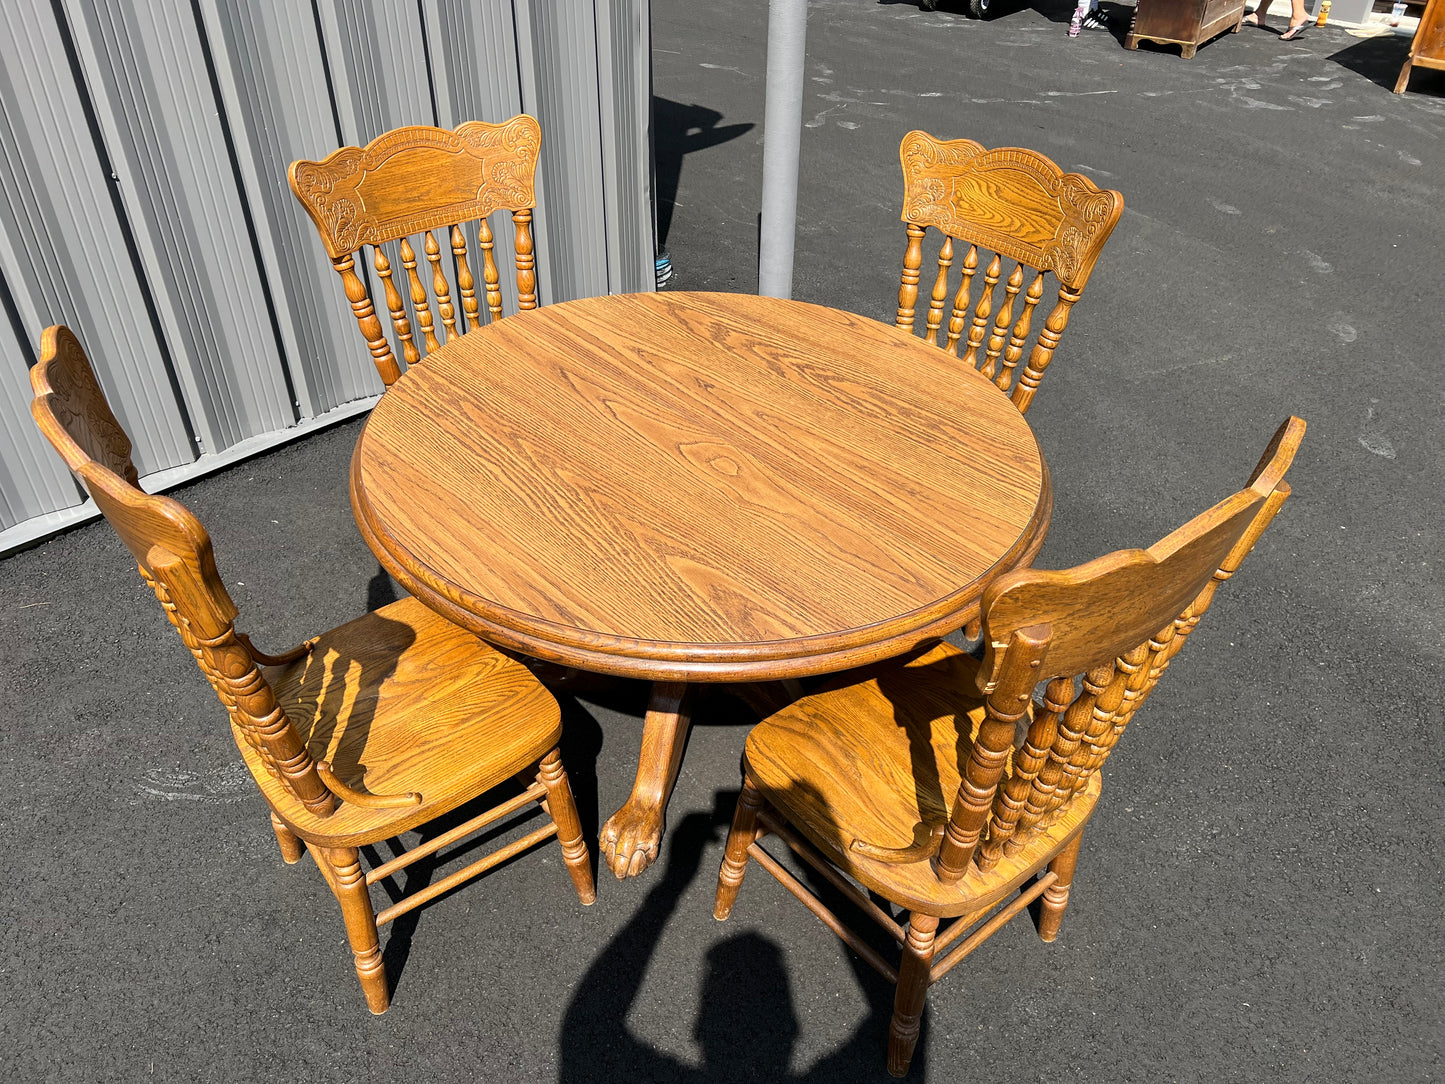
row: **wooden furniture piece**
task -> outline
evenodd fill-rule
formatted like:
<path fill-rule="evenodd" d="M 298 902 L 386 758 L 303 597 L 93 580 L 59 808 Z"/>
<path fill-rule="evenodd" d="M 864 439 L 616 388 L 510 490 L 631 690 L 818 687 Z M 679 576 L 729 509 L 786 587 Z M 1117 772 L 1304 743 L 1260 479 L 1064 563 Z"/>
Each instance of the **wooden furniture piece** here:
<path fill-rule="evenodd" d="M 372 245 L 374 267 L 384 289 L 386 306 L 406 363 L 412 365 L 444 341 L 481 324 L 480 308 L 461 224 L 477 220 L 485 302 L 492 321 L 502 317 L 502 295 L 488 215 L 499 209 L 511 210 L 515 229 L 515 262 L 519 309 L 536 308 L 536 276 L 531 226 L 540 131 L 535 119 L 523 113 L 500 125 L 469 121 L 452 131 L 426 126 L 402 127 L 383 134 L 363 147 L 342 147 L 321 161 L 295 161 L 288 170 L 291 189 L 315 224 L 385 386 L 399 379 L 400 370 L 362 273 L 356 273 L 355 256 L 365 245 Z M 444 331 L 436 330 L 426 283 L 409 237 L 416 234 L 430 271 L 427 275 Z M 391 264 L 380 245 L 397 240 L 407 283 L 399 290 Z M 443 264 L 453 265 L 462 314 L 457 313 Z M 417 346 L 401 289 L 412 304 L 424 346 Z M 449 226 L 439 242 L 433 231 Z"/>
<path fill-rule="evenodd" d="M 377 932 L 384 924 L 555 835 L 581 902 L 591 904 L 596 896 L 580 821 L 557 748 L 562 730 L 557 703 L 525 668 L 411 599 L 396 602 L 273 657 L 258 650 L 235 626 L 238 611 L 216 570 L 209 535 L 179 502 L 139 490 L 130 442 L 112 414 L 79 342 L 60 325 L 43 333 L 40 361 L 31 371 L 35 420 L 131 551 L 144 578 L 229 713 L 234 738 L 266 802 L 285 862 L 299 862 L 303 841 L 339 902 L 368 1008 L 380 1015 L 390 999 Z M 368 891 L 373 884 L 535 802 L 547 815 L 545 825 L 376 913 Z M 523 780 L 520 794 L 366 872 L 358 849 L 396 837 L 454 809 L 516 776 Z"/>
<path fill-rule="evenodd" d="M 1121 550 L 1067 571 L 1017 570 L 995 579 L 982 600 L 986 650 L 982 663 L 944 642 L 921 650 L 905 662 L 870 667 L 791 705 L 755 727 L 745 744 L 744 783 L 719 876 L 714 915 L 729 917 L 750 858 L 774 875 L 865 960 L 897 986 L 887 1069 L 901 1077 L 913 1056 L 926 989 L 1034 900 L 1041 899 L 1040 937 L 1054 940 L 1068 899 L 1082 832 L 1100 796 L 1099 768 L 1207 608 L 1218 585 L 1233 574 L 1289 494 L 1283 477 L 1303 436 L 1305 423 L 1294 417 L 1281 426 L 1247 486 L 1146 550 Z M 765 835 L 776 835 L 886 931 L 903 949 L 897 969 L 865 943 L 761 846 Z M 861 891 L 865 889 L 910 912 L 905 926 Z M 946 956 L 937 955 L 964 934 L 970 935 Z"/>
<path fill-rule="evenodd" d="M 941 141 L 919 130 L 905 136 L 899 149 L 904 178 L 903 218 L 908 240 L 903 262 L 896 327 L 914 329 L 926 229 L 932 226 L 943 234 L 926 317 L 924 339 L 956 356 L 964 348 L 964 361 L 1011 395 L 1018 410 L 1026 412 L 1101 252 L 1123 210 L 1123 197 L 1115 190 L 1102 190 L 1081 174 L 1065 174 L 1045 156 L 1019 147 L 988 150 L 970 139 Z M 1044 295 L 1046 274 L 1051 272 L 1058 281 L 1057 299 L 1042 323 L 1024 366 L 1020 368 L 1035 312 Z M 968 246 L 961 265 L 961 284 L 953 292 L 950 279 L 955 239 Z M 972 291 L 981 259 L 986 259 L 981 290 L 970 315 Z M 1002 259 L 1014 261 L 1013 269 L 1004 275 Z M 947 329 L 942 319 L 952 293 Z M 980 257 L 980 245 L 994 253 Z"/>
<path fill-rule="evenodd" d="M 1445 0 L 1430 0 L 1422 14 L 1411 45 L 1410 52 L 1402 68 L 1394 90 L 1399 95 L 1407 90 L 1412 68 L 1418 66 L 1445 71 Z"/>
<path fill-rule="evenodd" d="M 1245 12 L 1245 0 L 1138 0 L 1125 44 L 1128 49 L 1136 50 L 1141 40 L 1181 45 L 1183 59 L 1191 59 L 1201 44 L 1226 31 L 1239 32 Z"/>
<path fill-rule="evenodd" d="M 1031 560 L 1043 541 L 1052 502 L 1047 470 L 1026 421 L 997 388 L 979 374 L 949 372 L 917 338 L 867 318 L 799 302 L 744 295 L 669 293 L 592 297 L 517 315 L 450 342 L 394 385 L 372 412 L 355 448 L 351 482 L 356 522 L 381 563 L 422 602 L 491 642 L 555 663 L 654 682 L 633 794 L 603 827 L 602 852 L 618 877 L 638 873 L 654 860 L 689 724 L 687 689 L 694 682 L 772 681 L 830 672 L 886 658 L 959 627 L 976 615 L 981 591 L 995 576 Z"/>

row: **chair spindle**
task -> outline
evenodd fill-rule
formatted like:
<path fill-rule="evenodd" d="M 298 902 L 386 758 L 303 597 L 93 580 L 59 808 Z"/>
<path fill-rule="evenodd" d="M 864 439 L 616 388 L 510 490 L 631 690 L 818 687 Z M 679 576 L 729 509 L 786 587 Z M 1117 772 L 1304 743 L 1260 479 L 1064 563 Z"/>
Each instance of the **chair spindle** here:
<path fill-rule="evenodd" d="M 439 344 L 434 332 L 432 315 L 429 307 L 428 294 L 418 272 L 416 255 L 407 237 L 401 237 L 400 242 L 400 253 L 403 266 L 407 272 L 413 305 L 423 336 L 427 354 L 439 348 Z"/>
<path fill-rule="evenodd" d="M 952 264 L 953 252 L 953 238 L 945 235 L 938 259 L 938 270 L 931 296 L 926 325 L 925 341 L 931 345 L 937 345 L 938 333 L 948 292 L 948 271 Z"/>
<path fill-rule="evenodd" d="M 410 322 L 406 315 L 404 302 L 394 283 L 392 266 L 379 245 L 374 247 L 374 266 L 382 281 L 386 302 L 393 326 L 401 343 L 404 358 L 408 366 L 415 364 L 419 360 L 420 355 L 414 341 Z"/>
<path fill-rule="evenodd" d="M 923 227 L 911 222 L 906 225 L 907 241 L 900 284 L 898 310 L 894 326 L 912 331 L 914 325 L 918 287 L 921 275 L 922 253 L 922 241 L 926 231 Z"/>
<path fill-rule="evenodd" d="M 971 245 L 962 266 L 961 284 L 955 297 L 949 323 L 946 348 L 952 355 L 957 356 L 958 344 L 967 320 L 967 310 L 971 294 L 971 285 L 977 270 L 978 252 L 976 245 Z"/>
<path fill-rule="evenodd" d="M 457 335 L 454 306 L 451 301 L 449 284 L 441 265 L 440 247 L 434 236 L 434 232 L 429 230 L 425 232 L 424 249 L 428 261 L 432 268 L 432 278 L 433 292 L 437 300 L 438 312 L 445 330 L 445 337 L 448 341 Z"/>
<path fill-rule="evenodd" d="M 1033 310 L 1042 298 L 1044 273 L 1040 272 L 1036 276 L 1025 295 L 1023 310 L 1014 327 L 1003 357 L 1003 364 L 995 381 L 996 386 L 1007 393 L 1013 381 L 1017 364 L 1022 356 L 1024 344 L 1029 334 Z"/>
<path fill-rule="evenodd" d="M 984 341 L 992 312 L 995 292 L 1001 273 L 1001 258 L 995 253 L 985 272 L 985 283 L 975 308 L 973 322 L 969 329 L 966 353 L 964 359 L 965 364 L 976 370 L 979 366 L 978 352 Z"/>
<path fill-rule="evenodd" d="M 467 260 L 467 253 L 465 237 L 459 225 L 453 225 L 451 233 L 451 245 L 457 269 L 458 290 L 461 300 L 465 325 L 463 330 L 470 330 L 479 326 L 479 308 L 475 290 L 475 282 Z"/>
<path fill-rule="evenodd" d="M 512 212 L 515 229 L 515 259 L 517 274 L 519 310 L 535 309 L 537 305 L 534 244 L 531 232 L 532 212 L 529 208 Z"/>
<path fill-rule="evenodd" d="M 1007 341 L 1016 296 L 1022 288 L 1023 270 L 1021 265 L 1016 265 L 1006 282 L 1004 300 L 995 317 L 992 332 L 989 337 L 985 353 L 985 361 L 981 371 L 984 376 L 995 381 L 999 369 L 998 362 Z"/>
<path fill-rule="evenodd" d="M 500 277 L 494 254 L 494 238 L 487 221 L 484 217 L 479 222 L 479 241 L 483 256 L 483 274 L 487 304 L 492 320 L 496 321 L 502 317 L 502 296 L 500 290 Z"/>
<path fill-rule="evenodd" d="M 344 292 L 379 373 L 385 386 L 391 386 L 400 376 L 400 371 L 390 345 L 385 336 L 367 287 L 356 273 L 353 253 L 331 259 L 332 265 L 342 279 Z"/>

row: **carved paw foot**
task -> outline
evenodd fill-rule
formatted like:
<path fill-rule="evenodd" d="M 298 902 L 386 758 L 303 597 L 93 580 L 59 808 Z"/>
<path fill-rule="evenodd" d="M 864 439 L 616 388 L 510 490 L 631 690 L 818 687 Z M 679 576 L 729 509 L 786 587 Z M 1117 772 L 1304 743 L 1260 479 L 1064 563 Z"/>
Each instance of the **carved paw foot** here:
<path fill-rule="evenodd" d="M 618 880 L 638 875 L 656 860 L 663 829 L 663 811 L 629 802 L 619 809 L 604 825 L 600 834 L 600 849 L 602 858 L 607 862 Z"/>

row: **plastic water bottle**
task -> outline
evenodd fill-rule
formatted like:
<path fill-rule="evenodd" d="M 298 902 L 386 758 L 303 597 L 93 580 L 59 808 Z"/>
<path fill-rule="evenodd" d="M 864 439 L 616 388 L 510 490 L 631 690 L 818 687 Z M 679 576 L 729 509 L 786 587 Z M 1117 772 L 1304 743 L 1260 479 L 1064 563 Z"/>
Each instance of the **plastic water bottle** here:
<path fill-rule="evenodd" d="M 1406 4 L 1402 2 L 1397 2 L 1393 4 L 1388 24 L 1393 27 L 1399 27 L 1401 18 L 1405 14 L 1406 8 Z"/>
<path fill-rule="evenodd" d="M 1081 31 L 1081 27 L 1083 19 L 1089 7 L 1089 0 L 1084 0 L 1084 3 L 1079 4 L 1076 8 L 1071 19 L 1068 34 L 1070 38 L 1077 38 Z"/>

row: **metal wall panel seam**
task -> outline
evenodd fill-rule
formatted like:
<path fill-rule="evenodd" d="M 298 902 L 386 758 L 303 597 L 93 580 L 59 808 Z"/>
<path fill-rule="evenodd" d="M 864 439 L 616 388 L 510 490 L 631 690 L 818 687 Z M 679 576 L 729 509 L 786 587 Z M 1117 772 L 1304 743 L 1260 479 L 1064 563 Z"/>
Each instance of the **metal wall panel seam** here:
<path fill-rule="evenodd" d="M 33 423 L 28 407 L 31 396 L 27 369 L 33 356 L 23 336 L 4 275 L 0 272 L 0 304 L 6 309 L 6 317 L 0 325 L 0 418 L 0 494 L 0 531 L 35 517 L 75 505 L 83 498 L 80 490 L 67 469 Z"/>
<path fill-rule="evenodd" d="M 607 292 L 605 223 L 602 202 L 601 147 L 593 7 L 587 0 L 568 0 L 560 6 L 533 0 L 529 5 L 539 109 L 536 114 L 544 132 L 540 168 L 547 199 L 545 208 L 548 239 L 563 247 L 568 257 L 552 262 L 555 299 L 585 297 Z"/>
<path fill-rule="evenodd" d="M 656 244 L 652 211 L 650 124 L 651 65 L 650 0 L 611 0 L 613 11 L 612 23 L 614 78 L 604 95 L 619 118 L 618 125 L 622 137 L 616 152 L 621 156 L 617 173 L 618 199 L 622 215 L 616 236 L 609 242 L 622 250 L 622 278 L 612 285 L 615 292 L 653 291 L 656 287 Z"/>
<path fill-rule="evenodd" d="M 480 5 L 464 0 L 422 0 L 426 33 L 424 39 L 434 86 L 438 126 L 451 129 L 469 121 L 502 122 L 523 111 L 516 69 L 516 47 L 511 0 L 485 0 Z M 499 261 L 510 261 L 515 246 L 515 229 L 509 212 L 499 210 L 488 219 Z M 516 276 L 502 271 L 501 282 L 504 316 L 517 312 Z M 478 227 L 473 223 L 462 226 L 469 254 L 479 252 Z"/>
<path fill-rule="evenodd" d="M 300 416 L 310 417 L 362 396 L 378 394 L 380 382 L 314 227 L 289 189 L 285 171 L 293 159 L 324 156 L 339 140 L 331 110 L 316 107 L 329 96 L 317 27 L 311 11 L 286 5 L 235 6 L 212 0 L 200 0 L 226 112 L 238 137 L 237 159 L 243 172 L 243 195 L 249 203 L 273 304 L 298 394 Z"/>
<path fill-rule="evenodd" d="M 519 94 L 523 111 L 537 119 L 541 128 L 541 154 L 546 155 L 550 141 L 559 138 L 559 132 L 550 132 L 542 115 L 540 78 L 536 56 L 534 23 L 529 0 L 512 0 L 514 36 L 518 74 Z M 538 302 L 544 306 L 560 299 L 555 286 L 556 273 L 552 253 L 550 219 L 548 213 L 549 181 L 539 164 L 535 184 L 536 209 L 534 215 L 533 232 Z"/>
<path fill-rule="evenodd" d="M 248 250 L 231 245 L 229 261 L 214 260 L 199 249 L 209 244 L 224 252 L 228 241 L 246 230 L 235 180 L 219 133 L 209 77 L 200 71 L 199 29 L 193 20 L 168 19 L 159 4 L 78 3 L 67 0 L 87 81 L 110 92 L 97 98 L 97 113 L 120 179 L 120 187 L 167 337 L 175 350 L 178 374 L 203 451 L 214 452 L 255 434 L 292 425 L 296 417 L 276 353 L 264 297 L 256 282 L 260 272 Z"/>
<path fill-rule="evenodd" d="M 234 465 L 297 439 L 352 419 L 371 410 L 379 396 L 368 396 L 304 421 L 291 429 L 262 434 L 248 439 L 215 455 L 209 455 L 191 463 L 140 477 L 141 487 L 149 493 L 162 492 Z M 50 535 L 99 517 L 101 513 L 91 500 L 85 499 L 72 507 L 29 519 L 0 532 L 0 557 L 28 547 Z"/>
<path fill-rule="evenodd" d="M 126 45 L 134 56 L 133 38 L 126 20 L 107 19 L 111 11 L 99 3 L 91 9 L 96 19 L 107 22 L 91 44 L 96 61 L 93 78 L 112 91 L 101 98 L 102 129 L 110 120 L 109 148 L 120 173 L 123 199 L 129 192 L 128 211 L 148 267 L 150 288 L 158 303 L 171 347 L 182 364 L 183 387 L 187 386 L 192 427 L 204 435 L 200 451 L 213 453 L 240 439 L 233 421 L 238 409 L 212 364 L 220 349 L 209 325 L 200 321 L 188 327 L 177 308 L 197 314 L 205 308 L 195 293 L 195 277 L 184 255 L 185 243 L 171 214 L 147 213 L 156 196 L 173 208 L 179 204 L 174 169 L 179 164 L 159 152 L 160 134 L 140 83 L 139 65 L 127 65 Z M 139 124 L 139 133 L 108 108 L 118 101 Z M 165 259 L 168 251 L 177 255 L 173 261 Z M 123 147 L 132 157 L 116 153 Z"/>
<path fill-rule="evenodd" d="M 223 96 L 220 81 L 221 76 L 205 30 L 199 7 L 192 4 L 195 35 L 212 98 L 216 105 L 219 132 L 225 149 L 244 227 L 244 241 L 249 245 L 256 272 L 254 280 L 261 296 L 279 369 L 286 392 L 285 404 L 290 408 L 293 422 L 301 420 L 300 397 L 306 387 L 304 370 L 293 371 L 290 353 L 294 353 L 295 343 L 283 335 L 277 307 L 285 302 L 285 295 L 273 290 L 262 249 L 263 241 L 246 186 L 247 173 L 251 173 L 252 189 L 255 185 L 254 170 L 250 169 L 251 159 L 249 145 L 244 166 L 235 138 L 231 111 Z"/>
<path fill-rule="evenodd" d="M 603 199 L 609 292 L 620 293 L 655 289 L 655 244 L 652 239 L 649 186 L 648 114 L 646 65 L 648 40 L 647 0 L 597 0 L 595 29 L 598 81 L 596 89 L 602 136 Z"/>
<path fill-rule="evenodd" d="M 386 68 L 377 64 L 379 49 L 375 17 L 390 21 L 386 39 L 401 49 L 397 71 L 425 71 L 424 50 L 416 18 L 408 26 L 401 21 L 402 5 L 373 5 L 336 0 L 317 0 L 324 30 L 323 46 L 327 51 L 334 87 L 345 90 L 337 95 L 337 111 L 343 123 L 343 137 L 351 145 L 363 146 L 381 133 L 407 124 L 435 124 L 429 87 L 418 93 L 416 84 L 388 77 Z M 374 298 L 382 295 L 370 259 L 357 258 L 358 272 L 362 271 Z M 385 331 L 399 365 L 405 366 L 394 330 L 383 316 Z M 399 243 L 390 242 L 381 246 L 394 268 L 400 268 Z M 409 291 L 401 289 L 405 311 L 414 328 L 418 325 Z"/>
<path fill-rule="evenodd" d="M 605 243 L 604 250 L 608 293 L 622 292 L 618 287 L 622 274 L 622 256 L 618 243 L 622 230 L 619 186 L 621 167 L 621 137 L 618 113 L 614 97 L 605 93 L 606 88 L 617 88 L 620 80 L 613 57 L 612 8 L 611 0 L 594 0 L 592 31 L 596 56 L 596 84 L 593 89 L 599 103 L 598 113 L 601 131 L 599 163 L 602 178 L 601 197 Z"/>
<path fill-rule="evenodd" d="M 180 403 L 165 344 L 159 340 L 149 301 L 136 277 L 136 258 L 99 142 L 66 27 L 49 3 L 33 2 L 12 26 L 15 48 L 32 62 L 0 66 L 0 99 L 5 105 L 5 124 L 0 125 L 0 147 L 4 152 L 0 183 L 13 217 L 0 216 L 0 232 L 8 235 L 12 256 L 5 268 L 16 308 L 28 339 L 38 341 L 41 329 L 53 323 L 66 323 L 81 336 L 116 413 L 131 436 L 140 470 L 160 469 L 192 460 L 196 453 Z"/>

